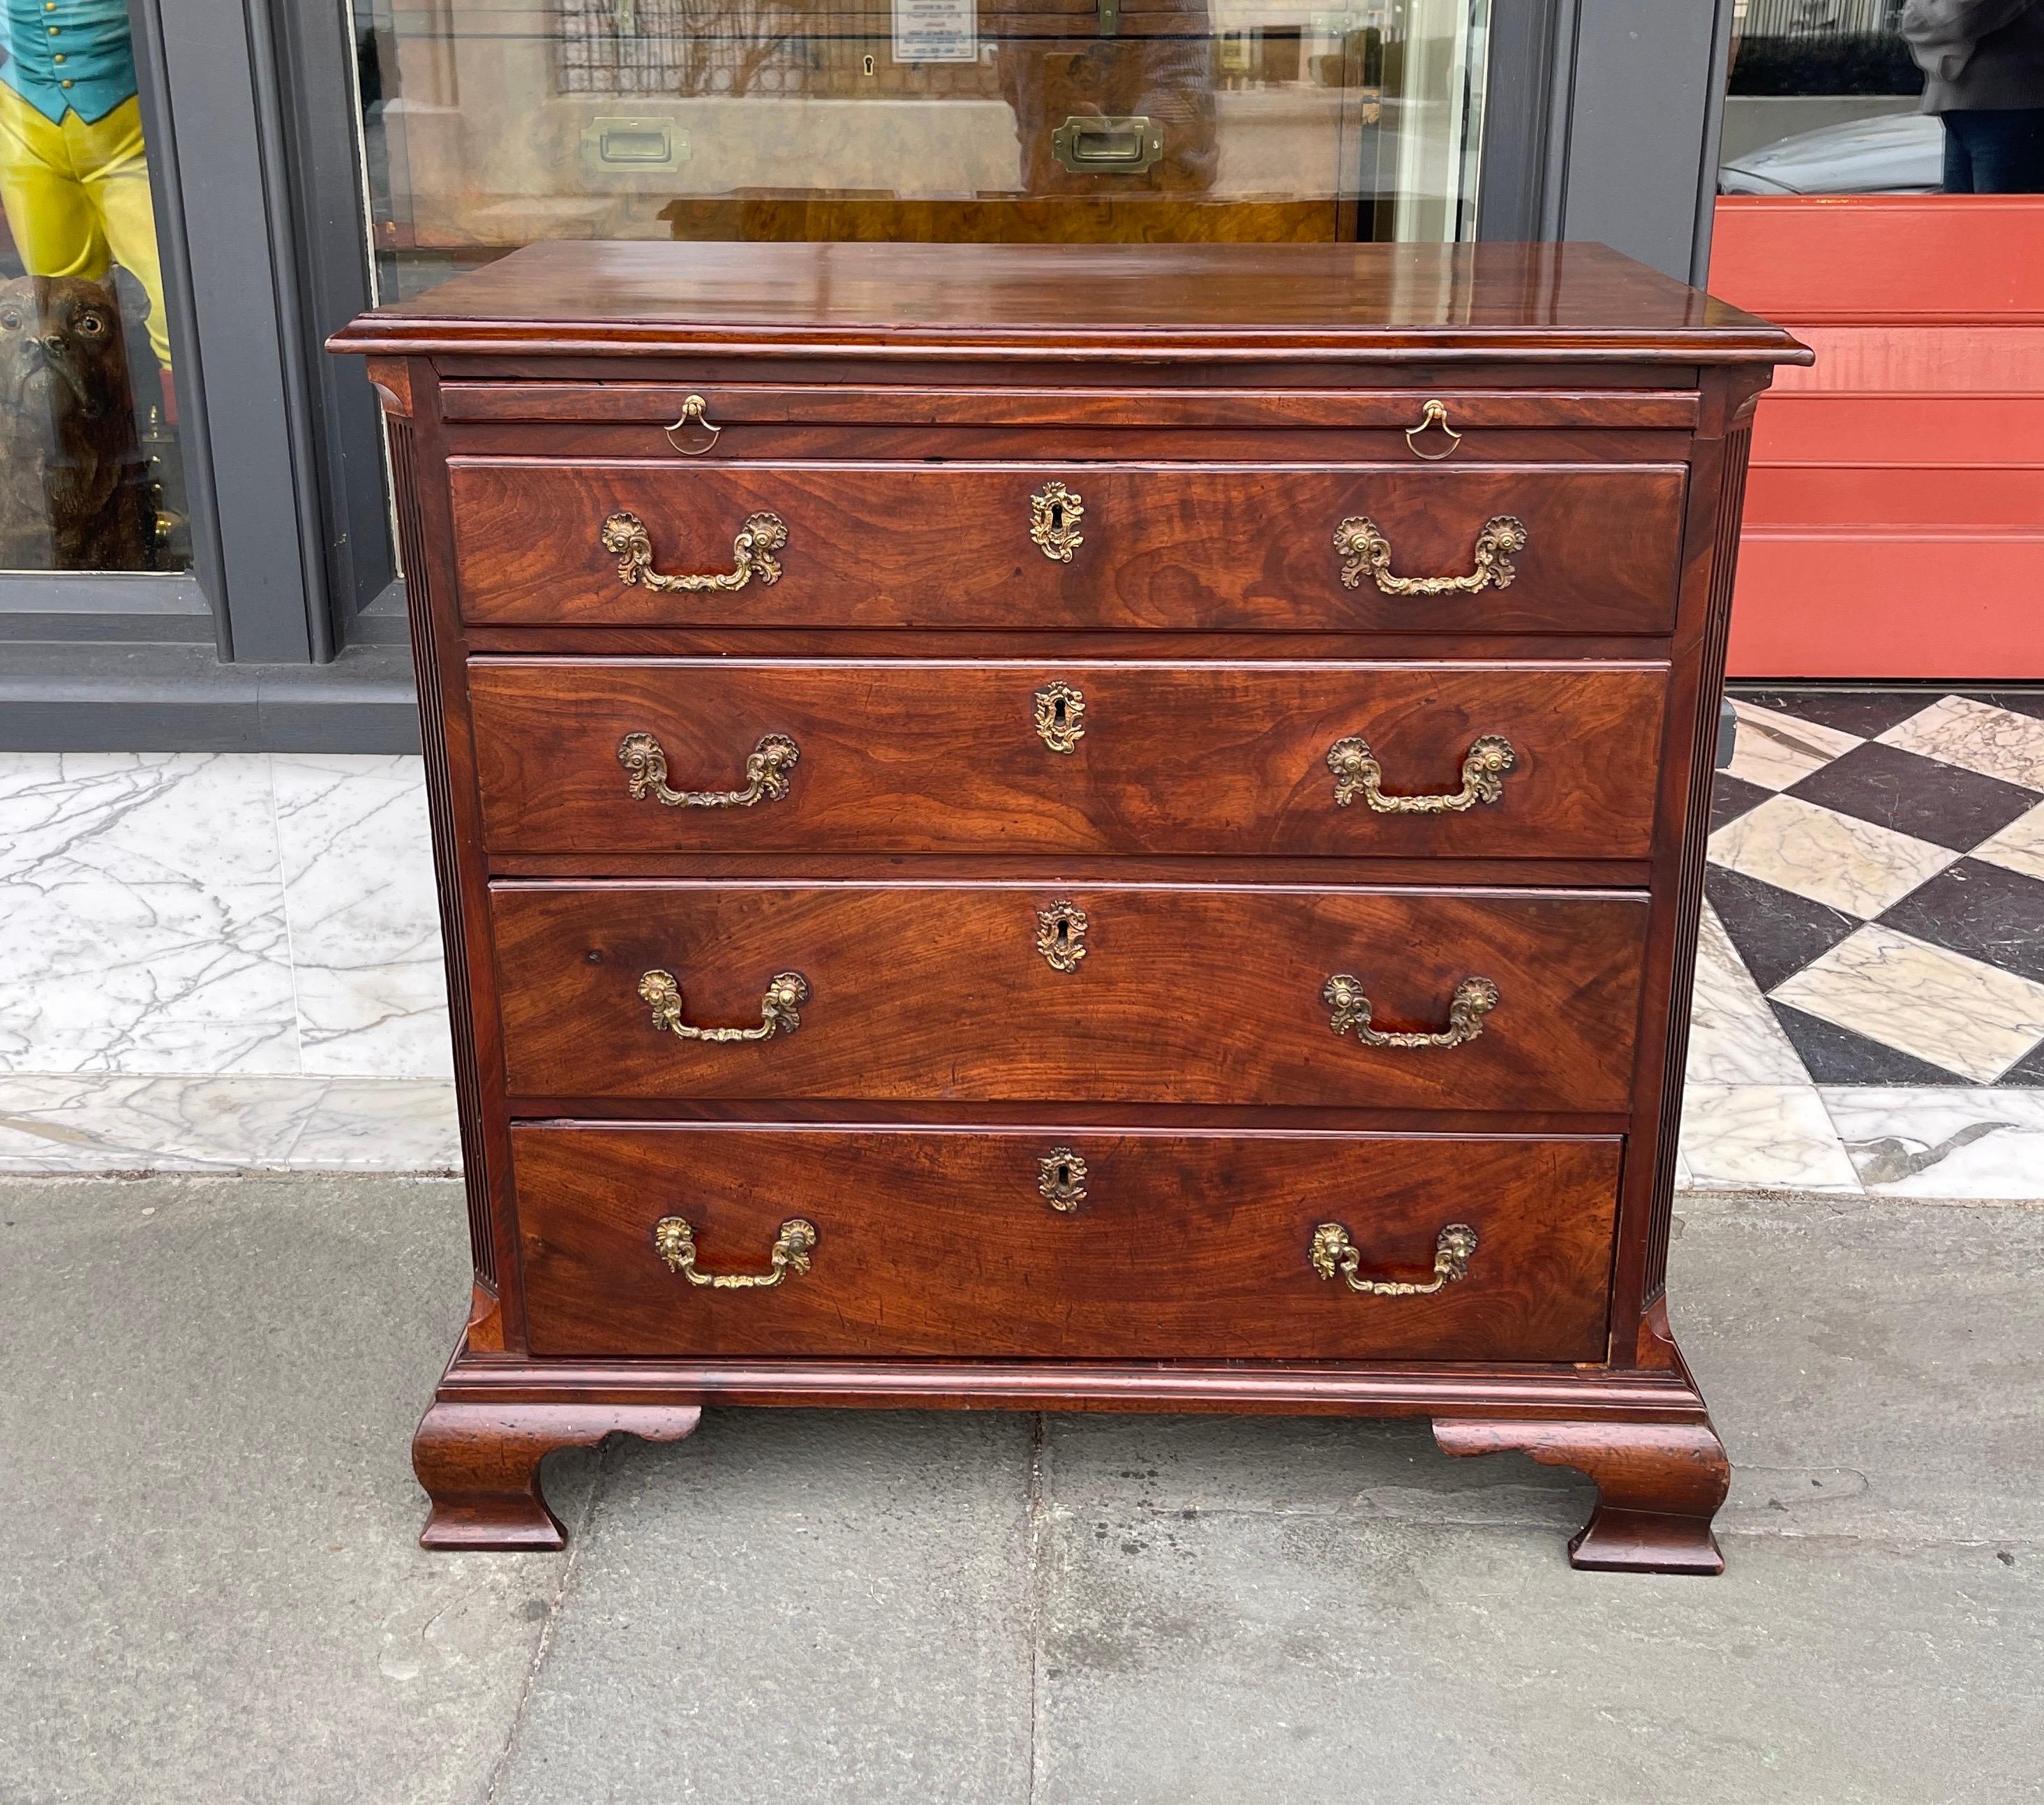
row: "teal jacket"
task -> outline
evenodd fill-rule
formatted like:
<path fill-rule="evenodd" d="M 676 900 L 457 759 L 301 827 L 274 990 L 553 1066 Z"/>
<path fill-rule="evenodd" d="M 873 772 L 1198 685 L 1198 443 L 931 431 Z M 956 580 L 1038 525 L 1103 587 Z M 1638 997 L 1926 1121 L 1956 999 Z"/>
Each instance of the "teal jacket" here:
<path fill-rule="evenodd" d="M 125 0 L 0 0 L 0 80 L 53 122 L 60 122 L 68 109 L 89 123 L 102 118 L 136 92 L 137 82 Z"/>

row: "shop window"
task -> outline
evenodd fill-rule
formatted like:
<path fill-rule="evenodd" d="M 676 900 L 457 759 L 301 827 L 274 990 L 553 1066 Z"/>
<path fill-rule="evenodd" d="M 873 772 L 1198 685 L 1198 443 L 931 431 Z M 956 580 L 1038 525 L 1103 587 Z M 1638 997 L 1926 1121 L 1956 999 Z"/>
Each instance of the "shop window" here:
<path fill-rule="evenodd" d="M 560 237 L 1005 241 L 1446 240 L 1473 237 L 1488 0 L 1386 0 L 1334 10 L 1298 0 L 354 0 L 366 172 L 380 296 L 398 299 L 528 241 Z"/>
<path fill-rule="evenodd" d="M 125 0 L 6 0 L 0 19 L 0 571 L 136 572 L 182 570 L 190 564 L 190 538 L 176 437 L 176 394 L 145 140 Z"/>

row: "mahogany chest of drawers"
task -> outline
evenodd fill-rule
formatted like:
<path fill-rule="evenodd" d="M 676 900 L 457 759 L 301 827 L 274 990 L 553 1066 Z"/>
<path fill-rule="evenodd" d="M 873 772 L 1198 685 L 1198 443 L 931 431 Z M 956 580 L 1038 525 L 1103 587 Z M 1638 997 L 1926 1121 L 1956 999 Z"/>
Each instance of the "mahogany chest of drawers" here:
<path fill-rule="evenodd" d="M 559 1546 L 536 1476 L 544 1453 L 614 1433 L 682 1437 L 706 1404 L 1254 1411 L 1427 1416 L 1450 1454 L 1516 1449 L 1593 1476 L 1600 1503 L 1572 1552 L 1582 1566 L 1714 1572 L 1725 1456 L 1669 1332 L 1662 1291 L 1716 722 L 1750 412 L 1775 364 L 1808 359 L 1785 333 L 1594 246 L 1050 247 L 558 244 L 535 247 L 349 327 L 334 348 L 367 354 L 389 416 L 445 927 L 476 1286 L 471 1318 L 414 1442 L 432 1547 Z"/>

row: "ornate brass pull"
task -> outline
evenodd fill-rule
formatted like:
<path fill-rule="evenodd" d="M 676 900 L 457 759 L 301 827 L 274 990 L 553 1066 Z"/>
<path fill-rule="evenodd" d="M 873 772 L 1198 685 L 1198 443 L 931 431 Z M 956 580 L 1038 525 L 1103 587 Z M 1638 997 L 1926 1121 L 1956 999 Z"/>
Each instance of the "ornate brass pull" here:
<path fill-rule="evenodd" d="M 708 417 L 706 400 L 697 393 L 685 397 L 678 419 L 663 429 L 672 446 L 684 456 L 701 456 L 713 449 L 723 429 Z M 693 449 L 681 444 L 674 437 L 676 432 L 692 421 L 701 426 L 710 435 L 708 442 Z"/>
<path fill-rule="evenodd" d="M 1411 1049 L 1456 1047 L 1476 1039 L 1482 1031 L 1484 1018 L 1501 1000 L 1498 987 L 1489 979 L 1477 976 L 1467 977 L 1457 984 L 1450 1007 L 1447 1028 L 1439 1032 L 1400 1032 L 1379 1030 L 1372 1026 L 1372 1005 L 1355 976 L 1343 973 L 1330 976 L 1324 989 L 1324 999 L 1331 1010 L 1330 1026 L 1338 1037 L 1353 1029 L 1358 1044 L 1371 1047 Z"/>
<path fill-rule="evenodd" d="M 1466 1277 L 1468 1263 L 1477 1245 L 1477 1231 L 1466 1223 L 1451 1223 L 1443 1227 L 1437 1237 L 1431 1282 L 1421 1283 L 1360 1278 L 1358 1273 L 1361 1256 L 1343 1223 L 1329 1222 L 1318 1225 L 1313 1232 L 1309 1258 L 1313 1270 L 1323 1280 L 1331 1280 L 1339 1275 L 1354 1292 L 1377 1296 L 1416 1296 L 1431 1295 Z"/>
<path fill-rule="evenodd" d="M 790 787 L 786 774 L 799 760 L 798 748 L 790 737 L 772 733 L 763 737 L 744 764 L 745 787 L 734 791 L 690 791 L 673 790 L 667 783 L 667 768 L 663 749 L 653 735 L 639 731 L 626 736 L 618 748 L 617 756 L 628 776 L 629 794 L 635 801 L 651 796 L 664 806 L 709 808 L 746 807 L 786 797 Z"/>
<path fill-rule="evenodd" d="M 1036 949 L 1053 969 L 1062 972 L 1074 972 L 1086 956 L 1085 937 L 1089 924 L 1086 913 L 1070 901 L 1060 899 L 1037 911 Z"/>
<path fill-rule="evenodd" d="M 696 1270 L 697 1251 L 692 1224 L 680 1216 L 662 1218 L 652 1229 L 655 1250 L 670 1269 L 682 1275 L 692 1286 L 720 1289 L 770 1288 L 779 1285 L 786 1276 L 806 1275 L 811 1268 L 811 1254 L 819 1240 L 815 1225 L 803 1218 L 784 1221 L 770 1253 L 770 1269 L 764 1274 L 705 1274 Z"/>
<path fill-rule="evenodd" d="M 779 1032 L 794 1033 L 800 1026 L 799 1006 L 808 1001 L 811 992 L 805 979 L 798 973 L 784 971 L 770 981 L 762 1000 L 760 1026 L 744 1028 L 697 1028 L 682 1021 L 683 992 L 673 973 L 657 968 L 644 973 L 638 984 L 638 993 L 651 1009 L 655 1030 L 669 1032 L 682 1040 L 719 1043 L 765 1041 Z"/>
<path fill-rule="evenodd" d="M 1327 754 L 1326 762 L 1335 778 L 1335 799 L 1338 806 L 1348 806 L 1359 794 L 1374 812 L 1408 814 L 1432 814 L 1466 811 L 1478 802 L 1493 804 L 1501 800 L 1503 776 L 1516 767 L 1516 754 L 1508 740 L 1488 734 L 1473 741 L 1462 764 L 1462 787 L 1456 792 L 1388 797 L 1381 791 L 1382 769 L 1368 743 L 1359 737 L 1339 740 Z"/>
<path fill-rule="evenodd" d="M 1446 404 L 1437 398 L 1425 402 L 1420 423 L 1404 432 L 1408 448 L 1415 455 L 1429 461 L 1438 461 L 1451 456 L 1458 446 L 1462 435 L 1449 426 Z M 1443 449 L 1431 452 L 1421 449 L 1420 441 L 1430 428 L 1439 426 L 1448 441 Z"/>
<path fill-rule="evenodd" d="M 788 530 L 779 516 L 770 512 L 755 513 L 746 518 L 733 543 L 733 568 L 728 572 L 701 574 L 659 572 L 652 568 L 653 552 L 646 526 L 636 514 L 622 510 L 608 516 L 601 526 L 601 541 L 605 550 L 619 557 L 619 579 L 628 586 L 643 584 L 650 592 L 729 592 L 744 589 L 755 577 L 764 585 L 774 585 L 782 575 L 781 564 L 771 554 L 786 545 Z"/>
<path fill-rule="evenodd" d="M 1068 754 L 1075 751 L 1077 742 L 1085 736 L 1082 723 L 1086 706 L 1082 691 L 1075 686 L 1057 679 L 1033 694 L 1035 730 L 1047 747 L 1055 752 Z"/>
<path fill-rule="evenodd" d="M 1056 1147 L 1038 1160 L 1038 1189 L 1040 1195 L 1055 1210 L 1062 1213 L 1074 1213 L 1088 1198 L 1086 1183 L 1089 1174 L 1086 1162 L 1069 1147 Z"/>
<path fill-rule="evenodd" d="M 1081 496 L 1060 480 L 1050 480 L 1031 497 L 1031 540 L 1050 560 L 1070 564 L 1076 548 L 1085 542 L 1077 528 L 1085 512 Z"/>
<path fill-rule="evenodd" d="M 1391 547 L 1374 522 L 1365 516 L 1345 518 L 1335 530 L 1333 543 L 1337 553 L 1347 560 L 1342 567 L 1341 580 L 1345 587 L 1357 588 L 1366 572 L 1381 593 L 1395 596 L 1428 596 L 1450 594 L 1474 594 L 1492 586 L 1501 589 L 1512 584 L 1517 575 L 1511 558 L 1525 548 L 1529 536 L 1523 523 L 1515 517 L 1493 517 L 1485 523 L 1475 537 L 1473 572 L 1461 576 L 1400 577 L 1390 571 Z"/>

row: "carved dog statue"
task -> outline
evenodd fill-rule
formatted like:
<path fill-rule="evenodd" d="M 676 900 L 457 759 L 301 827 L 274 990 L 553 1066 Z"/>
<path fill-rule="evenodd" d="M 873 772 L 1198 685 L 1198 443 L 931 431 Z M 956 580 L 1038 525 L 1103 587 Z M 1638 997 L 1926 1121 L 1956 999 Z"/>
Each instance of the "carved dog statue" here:
<path fill-rule="evenodd" d="M 0 284 L 0 568 L 22 570 L 148 570 L 156 567 L 156 511 L 147 464 L 139 444 L 117 298 L 108 287 L 80 278 L 23 276 Z"/>

